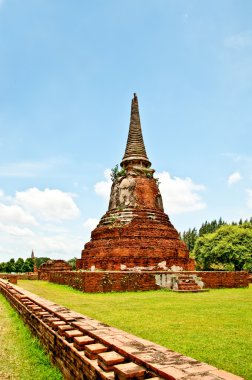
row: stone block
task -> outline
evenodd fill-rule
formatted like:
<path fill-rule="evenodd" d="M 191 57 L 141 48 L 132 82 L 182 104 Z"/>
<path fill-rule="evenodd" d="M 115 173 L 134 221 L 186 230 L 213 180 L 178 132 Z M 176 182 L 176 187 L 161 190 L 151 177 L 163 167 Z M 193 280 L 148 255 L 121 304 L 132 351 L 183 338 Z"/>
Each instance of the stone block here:
<path fill-rule="evenodd" d="M 80 337 L 84 335 L 83 334 L 81 331 L 77 330 L 69 330 L 71 331 L 66 331 L 65 333 L 65 337 L 68 342 L 72 343 L 74 338 L 76 337 Z"/>
<path fill-rule="evenodd" d="M 108 347 L 107 347 L 100 343 L 95 343 L 97 344 L 92 344 L 85 346 L 84 351 L 85 349 L 85 354 L 88 358 L 92 360 L 97 359 L 98 354 L 108 351 Z"/>
<path fill-rule="evenodd" d="M 114 351 L 109 351 L 111 352 L 106 352 L 99 354 L 98 355 L 98 365 L 105 371 L 112 371 L 115 365 L 122 363 L 125 361 L 125 358 L 119 354 Z"/>
<path fill-rule="evenodd" d="M 52 328 L 53 330 L 57 330 L 58 326 L 66 325 L 67 324 L 63 321 L 53 321 L 52 324 Z"/>
<path fill-rule="evenodd" d="M 131 362 L 132 363 L 128 363 L 116 365 L 114 367 L 115 375 L 115 379 L 122 380 L 132 379 L 137 380 L 143 380 L 146 372 L 144 368 L 136 364 Z"/>
<path fill-rule="evenodd" d="M 86 345 L 94 343 L 94 339 L 86 335 L 82 336 L 80 336 L 74 337 L 73 342 L 74 342 L 74 346 L 78 351 L 84 350 L 84 349 Z"/>
<path fill-rule="evenodd" d="M 58 330 L 59 335 L 64 336 L 66 331 L 73 330 L 73 327 L 71 325 L 65 324 L 66 325 L 62 325 L 58 326 L 57 332 Z"/>

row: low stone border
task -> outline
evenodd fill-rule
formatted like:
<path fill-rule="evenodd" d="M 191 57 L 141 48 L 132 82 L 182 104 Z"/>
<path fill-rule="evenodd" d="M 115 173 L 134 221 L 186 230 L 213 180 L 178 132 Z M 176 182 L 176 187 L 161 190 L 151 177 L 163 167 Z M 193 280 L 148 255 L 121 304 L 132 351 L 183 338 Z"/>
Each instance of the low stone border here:
<path fill-rule="evenodd" d="M 61 370 L 65 379 L 116 380 L 125 380 L 129 379 L 140 380 L 149 379 L 156 380 L 160 379 L 177 380 L 245 380 L 240 377 L 201 362 L 117 329 L 104 324 L 96 320 L 75 312 L 42 298 L 8 282 L 0 279 L 0 290 L 19 313 L 25 322 L 39 339 L 49 354 L 52 360 Z"/>

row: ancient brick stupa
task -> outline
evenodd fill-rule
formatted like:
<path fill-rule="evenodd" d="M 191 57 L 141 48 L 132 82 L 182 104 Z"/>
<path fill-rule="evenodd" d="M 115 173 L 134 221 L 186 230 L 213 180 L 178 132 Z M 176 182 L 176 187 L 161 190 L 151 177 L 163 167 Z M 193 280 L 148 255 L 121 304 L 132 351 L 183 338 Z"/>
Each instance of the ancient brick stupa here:
<path fill-rule="evenodd" d="M 185 244 L 179 238 L 178 232 L 171 223 L 168 217 L 164 212 L 162 200 L 157 181 L 153 176 L 154 171 L 147 156 L 141 129 L 137 97 L 135 93 L 132 100 L 129 133 L 125 152 L 121 164 L 122 170 L 113 169 L 113 180 L 108 211 L 101 219 L 98 225 L 92 232 L 91 241 L 85 244 L 81 259 L 77 260 L 77 269 L 84 269 L 117 270 L 125 270 L 134 268 L 151 270 L 160 269 L 170 269 L 175 266 L 185 270 L 194 270 L 194 261 L 189 258 L 189 252 Z"/>

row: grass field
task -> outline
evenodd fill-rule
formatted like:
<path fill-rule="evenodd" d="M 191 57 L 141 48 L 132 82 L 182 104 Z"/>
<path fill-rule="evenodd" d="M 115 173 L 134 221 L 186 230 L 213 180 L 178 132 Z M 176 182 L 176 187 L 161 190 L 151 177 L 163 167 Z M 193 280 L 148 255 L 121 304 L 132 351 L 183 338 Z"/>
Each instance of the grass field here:
<path fill-rule="evenodd" d="M 122 293 L 92 294 L 82 293 L 71 288 L 42 281 L 19 281 L 19 285 L 32 292 L 91 317 L 182 353 L 213 365 L 217 367 L 244 377 L 248 380 L 252 380 L 252 288 L 210 290 L 206 293 L 187 294 L 183 293 L 179 294 L 167 291 L 136 292 Z"/>
<path fill-rule="evenodd" d="M 16 312 L 12 308 L 2 295 L 0 293 L 0 379 L 25 380 L 43 380 L 47 379 L 54 380 L 59 380 L 63 378 L 59 370 L 51 366 L 49 359 L 41 348 L 40 344 L 36 338 L 32 337 L 27 327 L 23 323 Z"/>

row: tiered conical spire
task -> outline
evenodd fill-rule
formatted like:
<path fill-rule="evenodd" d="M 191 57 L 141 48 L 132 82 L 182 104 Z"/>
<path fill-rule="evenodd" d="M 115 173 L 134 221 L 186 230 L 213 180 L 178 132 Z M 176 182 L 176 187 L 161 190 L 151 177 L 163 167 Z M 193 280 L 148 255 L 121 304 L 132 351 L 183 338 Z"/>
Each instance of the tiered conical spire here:
<path fill-rule="evenodd" d="M 160 263 L 165 262 L 166 267 L 170 268 L 175 265 L 186 270 L 194 270 L 193 260 L 189 258 L 189 252 L 184 242 L 180 241 L 178 233 L 163 210 L 162 200 L 157 181 L 153 176 L 154 170 L 150 168 L 151 164 L 146 154 L 140 121 L 137 97 L 135 93 L 131 105 L 131 114 L 128 138 L 125 153 L 121 165 L 125 171 L 119 172 L 112 184 L 108 211 L 103 216 L 98 225 L 92 232 L 90 241 L 85 244 L 81 259 L 77 260 L 77 269 L 89 269 L 94 267 L 100 270 L 123 270 L 123 268 L 146 268 L 146 270 L 158 270 Z"/>
<path fill-rule="evenodd" d="M 137 163 L 146 167 L 150 167 L 151 165 L 146 153 L 144 142 L 142 134 L 139 112 L 137 95 L 134 92 L 134 96 L 132 100 L 131 107 L 131 114 L 129 131 L 127 143 L 125 153 L 121 165 L 122 167 L 126 167 L 128 163 L 132 162 L 132 164 Z"/>

